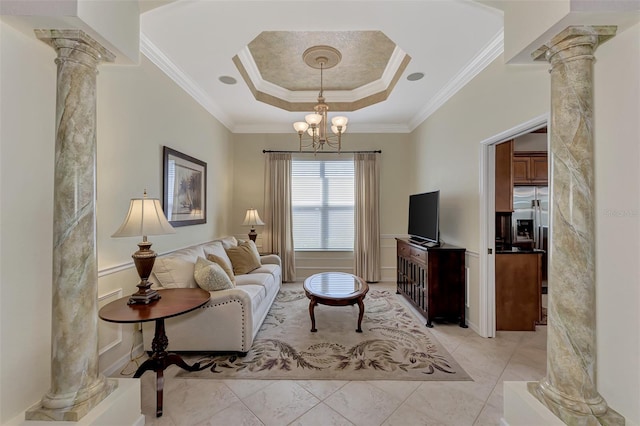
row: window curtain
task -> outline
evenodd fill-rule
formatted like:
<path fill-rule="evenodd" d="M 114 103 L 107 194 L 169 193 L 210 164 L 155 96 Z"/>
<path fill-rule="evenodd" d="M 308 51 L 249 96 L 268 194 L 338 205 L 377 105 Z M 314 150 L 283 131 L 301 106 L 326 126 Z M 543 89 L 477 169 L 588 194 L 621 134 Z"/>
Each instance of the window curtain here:
<path fill-rule="evenodd" d="M 263 233 L 263 241 L 267 249 L 274 253 L 278 253 L 282 262 L 282 278 L 284 282 L 292 282 L 296 280 L 295 267 L 295 257 L 293 237 L 291 194 L 291 153 L 266 153 L 265 176 L 265 229 Z"/>
<path fill-rule="evenodd" d="M 380 237 L 379 214 L 379 156 L 374 153 L 356 153 L 354 157 L 355 185 L 355 218 L 354 223 L 355 231 L 354 254 L 354 266 L 355 274 L 368 282 L 380 282 Z"/>

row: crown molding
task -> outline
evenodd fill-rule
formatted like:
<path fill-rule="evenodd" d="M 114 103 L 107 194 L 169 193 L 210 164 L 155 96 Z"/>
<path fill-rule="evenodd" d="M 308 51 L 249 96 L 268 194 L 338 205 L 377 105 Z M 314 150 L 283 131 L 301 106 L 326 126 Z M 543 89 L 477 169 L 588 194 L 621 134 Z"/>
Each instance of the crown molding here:
<path fill-rule="evenodd" d="M 437 93 L 423 109 L 410 120 L 409 125 L 410 132 L 414 130 L 453 96 L 493 61 L 504 52 L 504 31 L 502 28 L 485 47 L 457 74 Z"/>
<path fill-rule="evenodd" d="M 349 125 L 349 133 L 410 133 L 416 128 L 494 60 L 504 52 L 504 31 L 500 30 L 478 55 L 477 55 L 437 93 L 435 97 L 406 124 L 388 124 L 372 125 L 360 127 L 355 124 Z M 177 66 L 141 31 L 140 36 L 140 51 L 171 79 L 232 133 L 292 133 L 289 124 L 235 124 L 231 118 L 189 77 Z M 255 73 L 256 69 L 251 69 L 252 58 L 250 54 L 242 61 L 245 66 L 250 65 L 246 71 Z M 404 57 L 405 53 L 400 49 L 395 51 L 393 57 L 398 58 Z M 326 92 L 327 97 L 331 96 L 332 101 L 340 97 L 338 93 Z"/>
<path fill-rule="evenodd" d="M 238 125 L 230 129 L 232 133 L 245 134 L 265 133 L 272 134 L 290 134 L 297 139 L 297 135 L 290 124 L 274 123 L 270 124 L 244 124 Z M 410 129 L 407 125 L 399 124 L 386 124 L 381 124 L 361 125 L 353 124 L 349 124 L 348 132 L 342 137 L 346 140 L 349 134 L 358 133 L 410 133 Z"/>
<path fill-rule="evenodd" d="M 181 88 L 185 91 L 223 125 L 230 130 L 233 126 L 232 120 L 222 111 L 202 89 L 177 66 L 141 31 L 140 34 L 140 51 Z"/>
<path fill-rule="evenodd" d="M 237 55 L 238 58 L 247 76 L 255 90 L 290 103 L 301 103 L 310 102 L 314 103 L 317 101 L 319 86 L 317 90 L 305 91 L 290 90 L 263 79 L 262 75 L 248 47 L 246 45 Z M 402 49 L 396 46 L 381 77 L 374 81 L 357 88 L 350 90 L 325 90 L 324 93 L 325 98 L 330 99 L 332 103 L 337 103 L 344 102 L 355 103 L 369 96 L 373 96 L 381 92 L 388 90 L 401 67 L 407 55 Z"/>

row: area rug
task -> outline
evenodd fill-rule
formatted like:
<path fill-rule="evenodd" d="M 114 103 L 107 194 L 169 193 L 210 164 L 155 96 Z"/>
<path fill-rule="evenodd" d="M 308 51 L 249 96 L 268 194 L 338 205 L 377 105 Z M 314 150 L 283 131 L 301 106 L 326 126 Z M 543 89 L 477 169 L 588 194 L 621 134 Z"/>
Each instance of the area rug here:
<path fill-rule="evenodd" d="M 202 366 L 209 364 L 208 368 L 195 372 L 180 371 L 177 376 L 186 378 L 319 380 L 327 379 L 344 380 L 380 380 L 455 381 L 472 379 L 406 306 L 399 296 L 389 291 L 370 290 L 365 299 L 365 313 L 362 323 L 362 333 L 356 333 L 358 310 L 357 305 L 340 307 L 317 305 L 315 311 L 317 333 L 310 332 L 311 325 L 308 308 L 309 302 L 301 288 L 286 289 L 286 285 L 278 295 L 254 341 L 252 348 L 244 358 L 233 355 L 186 355 L 185 360 L 189 363 L 199 362 Z"/>

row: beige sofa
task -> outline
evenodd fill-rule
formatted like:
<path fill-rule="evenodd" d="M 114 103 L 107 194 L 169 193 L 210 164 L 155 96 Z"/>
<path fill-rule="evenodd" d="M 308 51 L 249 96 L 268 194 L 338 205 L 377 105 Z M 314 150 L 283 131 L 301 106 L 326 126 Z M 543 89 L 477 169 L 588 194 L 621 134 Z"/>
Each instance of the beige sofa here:
<path fill-rule="evenodd" d="M 235 288 L 210 292 L 211 298 L 204 306 L 189 313 L 165 320 L 165 328 L 169 343 L 167 351 L 228 352 L 238 352 L 242 355 L 246 355 L 282 284 L 280 258 L 276 255 L 260 256 L 261 267 L 246 274 L 235 276 Z M 194 269 L 197 258 L 213 254 L 228 259 L 224 248 L 238 243 L 232 236 L 182 249 L 157 258 L 150 281 L 154 283 L 153 287 L 158 289 L 169 288 L 198 288 L 194 275 Z M 145 351 L 151 351 L 151 344 L 154 334 L 155 322 L 144 322 L 143 327 L 143 342 Z"/>

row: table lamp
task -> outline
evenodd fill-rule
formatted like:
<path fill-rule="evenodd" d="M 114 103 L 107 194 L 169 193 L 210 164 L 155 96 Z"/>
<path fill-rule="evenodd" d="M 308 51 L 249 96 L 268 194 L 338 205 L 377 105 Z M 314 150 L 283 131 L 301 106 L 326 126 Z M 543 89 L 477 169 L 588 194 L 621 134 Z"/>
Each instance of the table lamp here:
<path fill-rule="evenodd" d="M 257 237 L 257 234 L 254 228 L 254 226 L 258 225 L 262 225 L 266 224 L 260 219 L 257 209 L 252 208 L 247 210 L 245 218 L 243 224 L 245 226 L 251 226 L 251 229 L 248 235 L 250 239 L 255 242 Z"/>
<path fill-rule="evenodd" d="M 159 292 L 150 288 L 151 284 L 148 279 L 152 271 L 157 253 L 150 249 L 152 243 L 147 240 L 147 235 L 159 235 L 175 233 L 174 229 L 167 220 L 164 214 L 159 200 L 148 198 L 145 190 L 144 197 L 131 199 L 129 210 L 122 224 L 112 237 L 127 237 L 142 236 L 142 242 L 138 243 L 139 250 L 134 253 L 132 257 L 141 281 L 137 286 L 139 290 L 130 297 L 128 304 L 148 304 L 160 298 Z"/>

